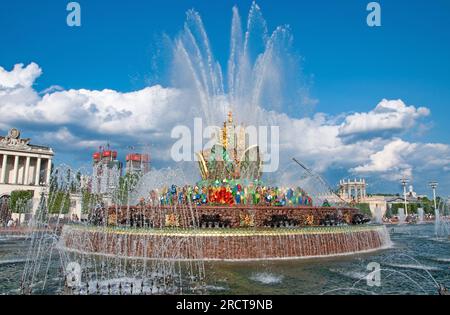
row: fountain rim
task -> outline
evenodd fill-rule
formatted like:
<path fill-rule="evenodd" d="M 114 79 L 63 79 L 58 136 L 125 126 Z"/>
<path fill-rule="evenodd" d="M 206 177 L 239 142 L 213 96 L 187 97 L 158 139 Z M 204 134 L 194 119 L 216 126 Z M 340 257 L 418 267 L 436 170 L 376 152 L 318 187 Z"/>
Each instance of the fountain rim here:
<path fill-rule="evenodd" d="M 142 229 L 117 227 L 72 225 L 65 225 L 60 239 L 57 246 L 59 250 L 70 252 L 82 255 L 91 255 L 101 257 L 108 257 L 112 258 L 151 261 L 173 261 L 186 262 L 205 261 L 230 262 L 292 260 L 337 257 L 368 253 L 391 248 L 393 244 L 389 237 L 386 242 L 381 242 L 381 246 L 377 246 L 360 250 L 337 252 L 339 253 L 295 256 L 268 256 L 231 258 L 223 257 L 203 257 L 199 258 L 187 257 L 159 257 L 126 255 L 122 254 L 112 253 L 73 247 L 64 241 L 64 235 L 70 238 L 72 233 L 79 234 L 85 238 L 89 238 L 88 234 L 94 234 L 103 233 L 105 236 L 110 235 L 119 236 L 117 235 L 157 238 L 165 239 L 170 238 L 179 239 L 181 242 L 183 239 L 192 240 L 196 239 L 221 238 L 227 239 L 249 237 L 265 238 L 294 237 L 310 236 L 319 238 L 323 235 L 337 235 L 367 233 L 381 233 L 389 235 L 385 226 L 383 225 L 368 224 L 368 225 L 332 227 L 305 227 L 294 229 L 282 228 L 272 229 L 279 233 L 267 234 L 257 234 L 258 229 L 252 228 L 236 228 L 232 230 L 242 232 L 239 234 L 230 234 L 223 236 L 217 233 L 211 233 L 211 230 L 204 230 L 193 228 L 188 229 L 166 228 L 152 230 L 146 229 L 143 234 Z M 295 230 L 301 233 L 294 234 Z M 117 233 L 119 228 L 121 232 Z"/>
<path fill-rule="evenodd" d="M 287 228 L 223 228 L 212 229 L 190 228 L 171 228 L 167 227 L 163 228 L 145 228 L 101 226 L 91 226 L 72 224 L 66 224 L 63 229 L 69 229 L 88 232 L 100 232 L 121 235 L 150 236 L 173 237 L 242 237 L 269 236 L 310 235 L 336 234 L 343 233 L 353 233 L 357 232 L 374 231 L 384 229 L 384 225 L 380 224 L 356 225 L 334 226 L 315 226 Z"/>

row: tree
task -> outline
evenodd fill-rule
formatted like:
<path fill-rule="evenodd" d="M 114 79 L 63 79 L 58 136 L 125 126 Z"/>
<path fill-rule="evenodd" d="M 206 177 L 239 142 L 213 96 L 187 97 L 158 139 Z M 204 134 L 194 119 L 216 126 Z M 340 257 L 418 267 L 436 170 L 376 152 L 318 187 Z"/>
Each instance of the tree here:
<path fill-rule="evenodd" d="M 12 213 L 28 213 L 31 211 L 31 207 L 30 202 L 34 196 L 34 192 L 32 191 L 20 190 L 19 190 L 11 192 L 9 203 L 9 206 Z"/>
<path fill-rule="evenodd" d="M 101 196 L 90 192 L 86 189 L 85 188 L 82 192 L 82 213 L 84 214 L 88 214 L 92 211 L 91 210 L 95 208 L 97 204 L 99 204 L 102 200 Z"/>
<path fill-rule="evenodd" d="M 48 203 L 48 212 L 51 214 L 65 214 L 69 213 L 70 207 L 70 192 L 60 191 L 49 192 Z"/>
<path fill-rule="evenodd" d="M 119 188 L 117 192 L 116 198 L 116 202 L 120 204 L 121 205 L 128 205 L 129 201 L 129 197 L 132 192 L 134 192 L 140 180 L 142 175 L 139 173 L 129 173 L 124 176 L 120 177 L 119 182 Z"/>
<path fill-rule="evenodd" d="M 369 216 L 373 216 L 372 215 L 369 204 L 367 203 L 358 203 L 357 205 L 356 203 L 356 207 L 361 211 L 361 213 L 365 214 Z"/>

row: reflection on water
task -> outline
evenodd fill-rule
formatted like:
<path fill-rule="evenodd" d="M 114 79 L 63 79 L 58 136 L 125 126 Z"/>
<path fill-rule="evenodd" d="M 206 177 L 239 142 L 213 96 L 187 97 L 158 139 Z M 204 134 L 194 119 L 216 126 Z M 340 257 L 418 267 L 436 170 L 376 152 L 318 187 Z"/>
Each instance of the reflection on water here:
<path fill-rule="evenodd" d="M 207 280 L 204 290 L 210 294 L 437 294 L 437 284 L 443 284 L 450 288 L 450 239 L 436 239 L 434 235 L 434 225 L 424 225 L 389 227 L 391 238 L 394 243 L 393 248 L 372 253 L 350 256 L 282 261 L 234 262 L 209 262 L 205 264 Z M 18 294 L 29 241 L 25 239 L 17 238 L 0 237 L 0 294 Z M 50 265 L 47 281 L 43 292 L 47 294 L 60 294 L 64 291 L 60 262 L 56 254 Z M 366 278 L 371 271 L 367 270 L 367 265 L 372 262 L 380 263 L 381 281 L 380 286 L 368 286 Z M 35 283 L 37 288 L 41 283 Z"/>

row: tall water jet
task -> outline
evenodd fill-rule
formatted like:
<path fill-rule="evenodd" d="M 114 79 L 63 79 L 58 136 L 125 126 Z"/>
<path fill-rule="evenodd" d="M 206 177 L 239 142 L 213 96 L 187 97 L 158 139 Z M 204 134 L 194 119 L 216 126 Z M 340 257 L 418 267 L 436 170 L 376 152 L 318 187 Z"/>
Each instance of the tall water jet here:
<path fill-rule="evenodd" d="M 448 218 L 444 215 L 443 214 L 445 210 L 445 204 L 441 201 L 437 207 L 436 207 L 434 212 L 435 214 L 435 236 L 438 237 L 448 237 L 450 233 L 450 228 L 448 220 Z"/>
<path fill-rule="evenodd" d="M 422 208 L 418 208 L 418 223 L 423 223 L 424 221 L 424 209 Z"/>
<path fill-rule="evenodd" d="M 375 209 L 374 214 L 375 222 L 379 224 L 383 223 L 383 215 L 381 207 L 377 206 Z"/>
<path fill-rule="evenodd" d="M 171 63 L 170 84 L 179 89 L 193 106 L 186 108 L 186 114 L 183 118 L 201 117 L 205 125 L 218 126 L 221 122 L 221 117 L 231 110 L 239 121 L 246 126 L 282 125 L 273 121 L 284 119 L 283 113 L 294 117 L 310 112 L 312 102 L 309 97 L 307 84 L 301 69 L 300 60 L 293 48 L 293 39 L 288 26 L 280 26 L 270 33 L 258 5 L 253 1 L 245 24 L 241 23 L 241 19 L 238 9 L 234 6 L 231 27 L 230 50 L 226 72 L 214 57 L 212 46 L 200 15 L 195 10 L 189 10 L 186 15 L 186 20 L 183 31 L 171 43 L 171 51 L 173 58 Z"/>
<path fill-rule="evenodd" d="M 405 222 L 405 212 L 404 208 L 398 208 L 398 220 L 399 224 L 404 224 Z"/>

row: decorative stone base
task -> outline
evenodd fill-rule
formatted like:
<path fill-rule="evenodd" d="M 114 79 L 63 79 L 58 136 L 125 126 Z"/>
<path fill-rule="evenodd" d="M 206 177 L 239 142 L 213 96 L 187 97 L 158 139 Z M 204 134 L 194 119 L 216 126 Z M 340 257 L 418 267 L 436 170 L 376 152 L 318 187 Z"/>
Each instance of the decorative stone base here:
<path fill-rule="evenodd" d="M 107 209 L 108 222 L 114 225 L 121 225 L 132 220 L 136 221 L 139 218 L 150 221 L 153 227 L 158 228 L 168 227 L 168 217 L 179 227 L 184 228 L 189 228 L 193 226 L 198 226 L 203 215 L 219 215 L 221 220 L 228 222 L 233 229 L 245 226 L 245 221 L 249 221 L 251 227 L 264 227 L 264 222 L 271 219 L 275 215 L 284 215 L 291 219 L 298 221 L 300 226 L 311 225 L 319 225 L 321 220 L 328 215 L 341 215 L 349 224 L 351 219 L 359 210 L 355 208 L 343 207 L 338 208 L 334 207 L 292 206 L 285 206 L 281 207 L 260 205 L 256 206 L 237 205 L 231 206 L 197 206 L 178 205 L 174 206 L 161 206 L 153 207 L 149 206 L 135 207 L 120 207 L 112 206 Z"/>
<path fill-rule="evenodd" d="M 65 225 L 61 237 L 61 247 L 67 250 L 87 254 L 94 254 L 143 259 L 196 260 L 257 260 L 280 259 L 341 255 L 362 252 L 388 247 L 390 243 L 389 235 L 385 227 L 372 225 L 363 226 L 319 227 L 288 229 L 223 229 L 219 230 L 191 229 L 127 229 L 75 226 Z"/>

